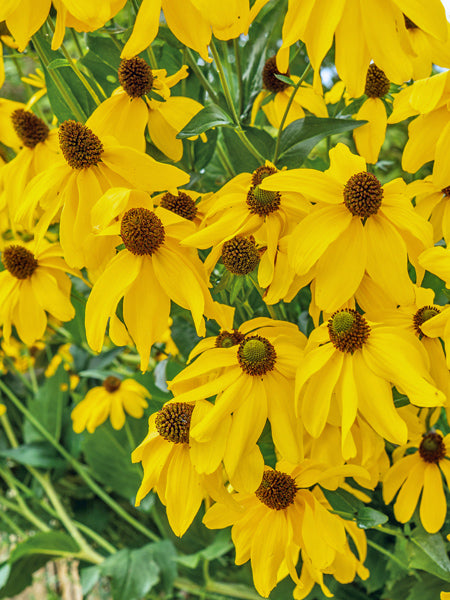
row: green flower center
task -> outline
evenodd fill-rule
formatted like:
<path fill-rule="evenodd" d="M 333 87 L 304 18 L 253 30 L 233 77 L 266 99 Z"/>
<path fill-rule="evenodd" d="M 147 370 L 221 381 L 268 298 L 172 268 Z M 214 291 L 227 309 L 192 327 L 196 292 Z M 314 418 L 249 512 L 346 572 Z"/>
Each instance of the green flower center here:
<path fill-rule="evenodd" d="M 369 97 L 376 98 L 381 98 L 389 92 L 390 86 L 390 82 L 383 71 L 376 66 L 376 65 L 372 63 L 369 66 L 366 78 L 365 90 L 365 94 Z"/>
<path fill-rule="evenodd" d="M 233 332 L 224 331 L 219 334 L 216 338 L 215 343 L 215 347 L 224 348 L 228 348 L 241 343 L 245 338 L 244 334 L 235 329 Z"/>
<path fill-rule="evenodd" d="M 259 167 L 252 173 L 252 177 L 251 181 L 253 186 L 258 186 L 264 179 L 270 175 L 274 174 L 279 171 L 273 166 L 268 165 L 264 165 Z"/>
<path fill-rule="evenodd" d="M 76 169 L 84 169 L 98 164 L 101 160 L 101 156 L 103 152 L 103 145 L 97 136 L 87 127 L 81 123 L 71 120 L 67 120 L 60 125 L 58 134 L 60 145 L 64 158 L 71 168 Z"/>
<path fill-rule="evenodd" d="M 149 93 L 152 89 L 154 78 L 150 67 L 141 57 L 135 57 L 130 59 L 121 61 L 118 71 L 118 78 L 122 87 L 129 96 L 133 98 L 137 97 L 141 97 Z"/>
<path fill-rule="evenodd" d="M 163 243 L 165 239 L 165 231 L 162 222 L 155 213 L 145 208 L 140 207 L 138 208 L 133 208 L 127 211 L 122 218 L 120 235 L 127 250 L 136 255 L 152 255 Z"/>
<path fill-rule="evenodd" d="M 194 406 L 190 404 L 180 402 L 169 404 L 162 408 L 158 413 L 155 420 L 156 429 L 163 438 L 173 443 L 189 443 L 189 435 L 191 418 Z"/>
<path fill-rule="evenodd" d="M 193 221 L 197 213 L 197 208 L 194 202 L 190 196 L 182 192 L 178 192 L 178 195 L 174 195 L 168 192 L 161 198 L 160 206 L 175 213 L 184 218 Z"/>
<path fill-rule="evenodd" d="M 282 92 L 290 86 L 288 84 L 278 79 L 275 75 L 284 75 L 288 77 L 290 76 L 289 69 L 287 73 L 282 73 L 278 70 L 276 62 L 276 57 L 274 56 L 267 60 L 264 66 L 263 71 L 262 77 L 263 83 L 263 87 L 269 91 L 275 93 Z"/>
<path fill-rule="evenodd" d="M 49 133 L 49 129 L 45 122 L 31 112 L 21 109 L 17 109 L 12 113 L 11 118 L 14 129 L 18 136 L 26 147 L 33 149 L 38 143 L 44 142 L 47 138 Z"/>
<path fill-rule="evenodd" d="M 424 306 L 415 313 L 413 317 L 413 323 L 415 331 L 419 337 L 427 337 L 423 332 L 421 328 L 424 322 L 430 319 L 440 313 L 440 308 L 433 306 Z"/>
<path fill-rule="evenodd" d="M 362 172 L 354 175 L 349 179 L 345 185 L 343 194 L 345 205 L 352 215 L 366 218 L 372 215 L 376 214 L 381 205 L 383 197 L 383 189 L 380 182 L 373 174 L 366 172 Z"/>
<path fill-rule="evenodd" d="M 328 321 L 328 329 L 330 340 L 336 348 L 342 352 L 352 353 L 362 347 L 367 340 L 370 334 L 370 327 L 365 319 L 356 311 L 352 309 L 344 309 L 334 313 Z"/>
<path fill-rule="evenodd" d="M 110 393 L 112 393 L 116 391 L 120 388 L 121 384 L 121 380 L 118 378 L 114 376 L 108 376 L 102 383 L 105 389 Z"/>
<path fill-rule="evenodd" d="M 424 435 L 419 447 L 419 453 L 421 457 L 425 462 L 432 463 L 437 463 L 445 457 L 446 453 L 446 448 L 442 436 L 434 432 L 431 432 Z"/>
<path fill-rule="evenodd" d="M 3 264 L 10 273 L 12 275 L 18 279 L 23 280 L 29 278 L 34 272 L 38 266 L 38 263 L 33 253 L 22 246 L 18 245 L 10 245 L 3 250 L 2 257 Z"/>
<path fill-rule="evenodd" d="M 299 488 L 296 486 L 295 481 L 291 476 L 285 473 L 274 470 L 265 470 L 262 481 L 255 493 L 259 500 L 268 507 L 274 510 L 282 510 L 294 503 L 295 497 Z"/>
<path fill-rule="evenodd" d="M 252 272 L 260 262 L 260 256 L 253 236 L 246 238 L 237 236 L 223 244 L 221 257 L 223 263 L 227 270 L 236 275 L 245 275 Z"/>
<path fill-rule="evenodd" d="M 237 356 L 241 368 L 246 374 L 260 376 L 265 374 L 274 368 L 276 360 L 276 353 L 272 344 L 265 338 L 256 335 L 247 338 L 242 341 L 239 346 Z"/>

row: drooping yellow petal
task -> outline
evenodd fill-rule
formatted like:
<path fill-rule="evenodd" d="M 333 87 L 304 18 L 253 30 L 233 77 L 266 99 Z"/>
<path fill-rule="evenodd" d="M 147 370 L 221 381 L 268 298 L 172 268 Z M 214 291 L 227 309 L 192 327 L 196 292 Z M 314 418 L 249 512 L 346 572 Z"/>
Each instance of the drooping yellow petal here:
<path fill-rule="evenodd" d="M 367 120 L 368 123 L 359 127 L 354 130 L 353 134 L 357 149 L 360 155 L 364 157 L 368 163 L 373 164 L 377 162 L 380 150 L 385 138 L 387 123 L 387 116 L 384 104 L 380 98 L 368 98 L 353 117 L 358 120 Z"/>
<path fill-rule="evenodd" d="M 432 463 L 426 465 L 424 473 L 424 484 L 420 506 L 420 519 L 426 531 L 432 534 L 438 532 L 444 524 L 447 511 L 447 506 L 446 499 L 443 487 L 442 477 L 439 468 L 437 464 Z"/>
<path fill-rule="evenodd" d="M 138 55 L 150 45 L 158 33 L 161 7 L 161 0 L 143 0 L 138 12 L 133 29 L 132 33 L 121 53 L 121 58 L 126 59 L 130 59 Z"/>
<path fill-rule="evenodd" d="M 396 519 L 402 523 L 404 523 L 410 520 L 414 512 L 423 486 L 424 480 L 425 463 L 420 459 L 412 468 L 398 495 L 397 499 L 394 505 L 394 512 Z"/>

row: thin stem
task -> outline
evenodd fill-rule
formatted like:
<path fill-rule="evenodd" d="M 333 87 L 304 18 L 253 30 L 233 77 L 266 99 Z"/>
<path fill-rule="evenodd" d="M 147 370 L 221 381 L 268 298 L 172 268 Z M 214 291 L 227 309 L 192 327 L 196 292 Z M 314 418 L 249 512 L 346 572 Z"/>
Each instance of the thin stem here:
<path fill-rule="evenodd" d="M 294 100 L 296 94 L 301 85 L 305 80 L 307 76 L 311 69 L 311 64 L 308 64 L 300 78 L 294 87 L 288 102 L 280 124 L 277 136 L 275 148 L 272 162 L 275 164 L 278 158 L 281 136 L 288 114 L 291 106 Z"/>
<path fill-rule="evenodd" d="M 100 487 L 88 473 L 87 468 L 78 461 L 58 442 L 53 437 L 48 431 L 34 416 L 5 384 L 0 379 L 0 388 L 13 403 L 24 415 L 29 421 L 62 456 L 68 461 L 94 493 L 98 495 L 107 505 L 126 521 L 145 536 L 153 541 L 159 541 L 158 536 L 130 515 Z"/>
<path fill-rule="evenodd" d="M 206 587 L 197 585 L 188 579 L 182 578 L 177 578 L 174 582 L 175 587 L 189 593 L 201 597 L 205 597 L 205 592 L 209 592 L 207 596 L 208 600 L 221 600 L 224 595 L 231 598 L 235 598 L 245 600 L 262 600 L 262 597 L 252 590 L 248 590 L 237 589 L 236 585 L 210 581 Z"/>
<path fill-rule="evenodd" d="M 186 47 L 186 54 L 187 62 L 198 79 L 207 92 L 212 101 L 217 104 L 219 103 L 219 99 L 214 89 L 203 73 L 199 67 L 193 54 L 191 50 Z"/>
<path fill-rule="evenodd" d="M 25 532 L 3 511 L 0 510 L 0 519 L 2 519 L 12 530 L 15 534 L 21 537 L 25 537 Z"/>
<path fill-rule="evenodd" d="M 227 173 L 229 177 L 233 178 L 236 174 L 232 165 L 221 142 L 219 141 L 218 141 L 216 146 L 219 158 Z"/>
<path fill-rule="evenodd" d="M 12 511 L 19 514 L 26 519 L 31 523 L 39 530 L 43 532 L 47 532 L 51 529 L 46 525 L 31 512 L 27 505 L 23 506 L 14 503 L 4 497 L 0 497 L 0 504 Z"/>
<path fill-rule="evenodd" d="M 242 112 L 244 91 L 243 87 L 242 68 L 241 63 L 239 41 L 238 43 L 238 38 L 233 38 L 233 45 L 235 58 L 236 70 L 236 74 L 238 82 L 239 97 L 238 100 L 238 112 L 240 116 Z"/>
<path fill-rule="evenodd" d="M 263 300 L 264 291 L 262 289 L 255 278 L 255 276 L 253 273 L 249 275 L 249 278 L 253 285 L 260 295 L 262 300 Z M 271 318 L 276 319 L 278 318 L 276 314 L 273 306 L 269 305 L 268 305 L 264 303 L 267 310 L 268 311 Z"/>
<path fill-rule="evenodd" d="M 150 44 L 147 49 L 147 54 L 150 64 L 151 68 L 155 70 L 158 69 L 158 64 L 156 58 L 156 57 L 152 48 Z"/>
<path fill-rule="evenodd" d="M 76 63 L 72 58 L 63 43 L 62 43 L 60 48 L 68 62 L 70 66 L 78 78 L 91 96 L 94 101 L 98 106 L 101 102 L 97 94 L 81 71 Z M 53 22 L 49 16 L 47 22 L 52 32 L 54 33 L 55 29 Z M 106 96 L 102 89 L 103 96 L 106 100 Z"/>
<path fill-rule="evenodd" d="M 74 102 L 65 85 L 61 82 L 54 69 L 48 69 L 49 63 L 41 44 L 38 35 L 34 35 L 32 39 L 38 55 L 44 66 L 48 74 L 54 83 L 67 105 L 71 111 L 73 116 L 76 120 L 84 123 L 86 120 L 86 116 L 82 110 Z"/>
<path fill-rule="evenodd" d="M 83 50 L 81 46 L 77 35 L 76 34 L 75 30 L 72 28 L 70 28 L 71 35 L 77 48 L 77 50 L 81 59 L 83 56 Z"/>
<path fill-rule="evenodd" d="M 28 370 L 30 377 L 31 384 L 34 395 L 37 395 L 39 389 L 38 385 L 35 371 L 34 366 L 32 360 L 31 354 L 27 350 L 29 361 L 29 365 Z"/>
<path fill-rule="evenodd" d="M 383 547 L 372 541 L 372 540 L 368 539 L 367 544 L 386 556 L 397 564 L 403 569 L 409 572 L 409 568 L 405 565 L 405 563 Z"/>
<path fill-rule="evenodd" d="M 220 57 L 213 41 L 211 39 L 210 47 L 214 58 L 225 97 L 229 110 L 230 108 L 235 125 L 235 130 L 242 143 L 253 156 L 259 161 L 262 166 L 265 162 L 265 159 L 249 140 L 241 126 L 239 117 L 236 111 L 236 108 L 233 102 L 228 84 L 220 58 Z"/>
<path fill-rule="evenodd" d="M 375 529 L 389 535 L 392 535 L 398 537 L 405 538 L 404 534 L 400 531 L 392 528 L 380 525 L 379 525 L 374 528 Z"/>
<path fill-rule="evenodd" d="M 16 367 L 13 361 L 10 357 L 6 356 L 4 358 L 5 363 L 14 371 L 15 376 L 17 376 L 28 390 L 34 393 L 34 389 L 31 383 Z"/>

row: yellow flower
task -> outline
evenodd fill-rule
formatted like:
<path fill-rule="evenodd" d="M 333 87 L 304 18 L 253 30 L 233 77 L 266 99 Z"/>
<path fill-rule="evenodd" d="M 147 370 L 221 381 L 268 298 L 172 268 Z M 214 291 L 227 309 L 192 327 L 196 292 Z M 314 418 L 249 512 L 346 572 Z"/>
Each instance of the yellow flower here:
<path fill-rule="evenodd" d="M 250 10 L 249 0 L 232 0 L 225 4 L 220 0 L 185 0 L 180 4 L 179 0 L 143 0 L 138 12 L 132 33 L 122 52 L 122 58 L 129 59 L 139 54 L 150 45 L 158 33 L 161 9 L 163 10 L 165 20 L 174 35 L 185 45 L 197 51 L 204 60 L 209 62 L 208 49 L 212 32 L 217 38 L 226 40 L 238 37 L 242 33 L 246 34 L 251 23 L 258 13 L 268 0 L 256 0 Z"/>
<path fill-rule="evenodd" d="M 293 397 L 294 371 L 301 358 L 305 339 L 295 324 L 263 318 L 257 318 L 245 323 L 232 333 L 225 331 L 216 338 L 203 339 L 193 351 L 190 358 L 201 352 L 200 356 L 170 382 L 169 387 L 174 394 L 176 402 L 191 402 L 217 395 L 214 408 L 192 427 L 191 437 L 199 442 L 206 442 L 222 436 L 226 424 L 230 427 L 223 459 L 227 474 L 233 487 L 253 492 L 260 482 L 264 466 L 263 458 L 257 443 L 268 418 L 271 424 L 272 435 L 276 449 L 284 457 L 296 463 L 302 458 L 301 424 L 295 419 Z M 227 420 L 233 415 L 230 426 Z"/>
<path fill-rule="evenodd" d="M 239 565 L 251 560 L 254 585 L 262 597 L 268 597 L 275 585 L 288 574 L 302 587 L 303 581 L 307 576 L 298 577 L 295 567 L 300 554 L 304 563 L 308 562 L 319 583 L 323 587 L 323 572 L 330 573 L 339 579 L 340 571 L 348 571 L 343 564 L 351 564 L 349 581 L 353 580 L 357 571 L 362 578 L 367 578 L 369 572 L 362 566 L 366 553 L 365 535 L 362 531 L 358 533 L 355 525 L 330 512 L 330 507 L 316 483 L 330 489 L 337 489 L 332 481 L 338 476 L 350 476 L 365 471 L 359 467 L 347 466 L 327 468 L 320 463 L 305 460 L 301 465 L 291 465 L 286 462 L 278 463 L 276 471 L 266 467 L 257 490 L 253 494 L 241 493 L 233 494 L 235 505 L 216 503 L 206 512 L 203 522 L 210 530 L 232 526 L 231 534 L 236 550 L 235 562 Z M 345 533 L 350 534 L 357 548 L 359 559 L 352 553 Z"/>
<path fill-rule="evenodd" d="M 335 39 L 335 60 L 338 73 L 353 97 L 359 97 L 363 93 L 367 68 L 372 60 L 383 70 L 390 81 L 399 84 L 412 78 L 413 68 L 411 60 L 415 56 L 408 46 L 407 32 L 403 14 L 430 35 L 443 42 L 447 41 L 447 23 L 444 8 L 440 0 L 432 0 L 425 5 L 399 0 L 366 0 L 362 2 L 354 2 L 350 0 L 339 0 L 331 4 L 317 0 L 289 0 L 288 10 L 284 22 L 282 34 L 283 42 L 277 58 L 278 65 L 281 70 L 286 70 L 289 60 L 289 49 L 299 38 L 305 43 L 310 60 L 315 72 L 315 80 L 320 83 L 319 67 Z"/>
<path fill-rule="evenodd" d="M 420 406 L 434 407 L 444 404 L 446 397 L 434 385 L 428 371 L 428 355 L 413 334 L 404 330 L 370 322 L 354 310 L 345 309 L 336 312 L 328 321 L 313 331 L 308 341 L 303 360 L 298 367 L 295 384 L 298 415 L 309 434 L 316 438 L 320 436 L 327 422 L 341 427 L 341 444 L 343 457 L 347 459 L 356 455 L 356 448 L 351 429 L 358 414 L 380 435 L 387 440 L 397 444 L 406 444 L 407 426 L 395 409 L 392 397 L 392 384 L 401 393 L 407 395 L 411 403 Z"/>
<path fill-rule="evenodd" d="M 434 159 L 438 144 L 447 125 L 450 121 L 450 112 L 447 106 L 450 99 L 450 72 L 446 71 L 425 79 L 417 81 L 412 85 L 403 90 L 396 95 L 394 101 L 394 109 L 388 120 L 388 123 L 396 123 L 412 116 L 418 115 L 408 126 L 408 140 L 402 154 L 402 168 L 411 173 L 415 172 L 424 164 Z M 443 182 L 442 187 L 446 186 L 449 182 Z"/>
<path fill-rule="evenodd" d="M 73 428 L 76 433 L 80 433 L 86 429 L 89 433 L 93 433 L 97 427 L 104 423 L 109 416 L 113 429 L 119 430 L 125 425 L 125 412 L 135 418 L 141 418 L 148 404 L 145 398 L 150 398 L 149 392 L 141 385 L 132 379 L 121 380 L 114 376 L 108 376 L 103 382 L 103 386 L 98 386 L 90 389 L 83 400 L 73 409 L 71 416 L 73 423 Z"/>
<path fill-rule="evenodd" d="M 415 80 L 422 79 L 430 76 L 433 64 L 448 68 L 450 67 L 450 48 L 448 42 L 450 30 L 450 24 L 446 22 L 447 34 L 446 38 L 442 40 L 435 37 L 427 31 L 422 29 L 415 24 L 412 20 L 405 16 L 404 19 L 413 56 L 410 58 L 413 68 L 412 78 Z"/>
<path fill-rule="evenodd" d="M 69 321 L 76 315 L 70 300 L 71 281 L 65 273 L 70 273 L 76 276 L 77 272 L 70 269 L 61 257 L 62 253 L 60 246 L 56 244 L 39 244 L 33 242 L 28 245 L 20 243 L 13 243 L 3 247 L 1 257 L 5 270 L 0 273 L 0 322 L 3 327 L 4 338 L 8 342 L 11 335 L 11 326 L 15 326 L 19 336 L 26 344 L 30 345 L 43 336 L 47 325 L 47 312 L 62 321 Z"/>
<path fill-rule="evenodd" d="M 298 81 L 299 77 L 286 73 L 282 73 L 277 69 L 275 56 L 268 59 L 265 64 L 262 75 L 263 89 L 257 96 L 254 101 L 252 109 L 251 122 L 254 123 L 257 113 L 261 107 L 270 123 L 275 128 L 279 128 L 284 115 L 293 92 L 293 87 L 277 78 L 276 75 L 282 75 L 289 76 L 295 85 Z M 328 117 L 328 113 L 326 105 L 322 96 L 315 91 L 309 84 L 304 83 L 298 88 L 284 124 L 285 127 L 294 121 L 305 117 L 305 109 L 319 117 Z M 264 102 L 271 94 L 275 94 L 274 98 L 267 102 Z"/>
<path fill-rule="evenodd" d="M 386 504 L 392 501 L 397 492 L 399 492 L 394 506 L 394 513 L 397 520 L 404 523 L 411 519 L 422 491 L 420 503 L 420 519 L 425 530 L 430 533 L 435 533 L 440 530 L 444 523 L 447 511 L 447 504 L 443 487 L 442 474 L 450 485 L 450 462 L 446 459 L 450 458 L 450 434 L 443 437 L 439 431 L 431 431 L 423 435 L 417 452 L 407 455 L 396 462 L 387 473 L 383 481 L 383 497 Z"/>
<path fill-rule="evenodd" d="M 6 413 L 7 409 L 5 405 L 1 403 L 0 404 L 0 416 L 4 415 Z"/>
<path fill-rule="evenodd" d="M 26 109 L 26 105 L 22 103 L 10 100 L 4 98 L 0 98 L 0 141 L 6 146 L 10 147 L 17 153 L 24 144 L 13 125 L 12 116 L 15 111 Z"/>
<path fill-rule="evenodd" d="M 231 502 L 229 495 L 223 487 L 221 469 L 216 469 L 208 474 L 199 474 L 195 469 L 192 462 L 192 449 L 189 432 L 194 405 L 185 403 L 173 403 L 166 406 L 149 418 L 149 430 L 147 436 L 132 454 L 132 462 L 142 462 L 144 476 L 136 497 L 136 506 L 139 506 L 141 501 L 152 489 L 156 490 L 161 501 L 166 507 L 168 521 L 175 534 L 180 537 L 185 533 L 198 511 L 202 501 L 208 495 L 227 504 Z M 206 453 L 215 455 L 217 451 L 216 439 L 209 444 L 204 444 Z"/>
<path fill-rule="evenodd" d="M 63 364 L 64 369 L 68 371 L 73 367 L 74 359 L 70 351 L 71 345 L 72 344 L 68 343 L 60 346 L 56 354 L 55 353 L 45 371 L 45 377 L 49 378 L 55 374 L 60 364 Z"/>
<path fill-rule="evenodd" d="M 113 244 L 123 243 L 126 247 L 111 259 L 95 284 L 88 299 L 86 309 L 86 334 L 89 345 L 97 352 L 101 351 L 107 322 L 110 318 L 110 338 L 118 345 L 125 343 L 127 338 L 124 326 L 115 315 L 117 305 L 123 297 L 123 318 L 129 334 L 136 345 L 141 361 L 141 370 L 147 370 L 151 347 L 166 332 L 171 300 L 191 312 L 198 335 L 205 335 L 205 326 L 203 315 L 215 319 L 226 328 L 231 324 L 234 312 L 233 308 L 214 302 L 209 294 L 207 276 L 196 251 L 180 247 L 180 239 L 195 231 L 195 224 L 161 207 L 154 209 L 151 197 L 143 192 L 113 188 L 99 200 L 93 212 L 93 224 L 98 223 L 101 238 L 114 240 Z"/>
<path fill-rule="evenodd" d="M 127 0 L 101 0 L 93 3 L 89 0 L 78 0 L 74 2 L 70 0 L 52 0 L 57 12 L 55 33 L 53 38 L 52 49 L 57 49 L 63 41 L 66 26 L 73 27 L 78 31 L 92 31 L 101 27 L 119 11 L 124 5 Z M 18 45 L 19 52 L 23 51 L 27 45 L 32 35 L 38 31 L 45 21 L 51 9 L 51 0 L 9 0 L 0 6 L 0 21 L 5 21 L 8 28 Z"/>
<path fill-rule="evenodd" d="M 258 267 L 258 282 L 263 289 L 270 284 L 274 275 L 274 267 L 279 239 L 291 231 L 295 224 L 309 212 L 310 205 L 297 190 L 292 190 L 287 193 L 267 192 L 261 189 L 263 179 L 278 170 L 267 160 L 265 165 L 258 168 L 252 173 L 242 173 L 232 179 L 220 190 L 206 201 L 204 223 L 197 233 L 183 240 L 183 245 L 205 249 L 214 246 L 205 261 L 205 266 L 210 272 L 221 256 L 224 242 L 230 240 L 236 236 L 244 236 L 253 235 L 258 246 L 265 248 Z M 199 206 L 203 209 L 203 201 Z"/>
<path fill-rule="evenodd" d="M 182 185 L 188 181 L 189 176 L 178 168 L 157 162 L 149 156 L 130 147 L 121 145 L 113 138 L 100 133 L 101 139 L 90 128 L 90 118 L 85 125 L 71 120 L 61 123 L 59 130 L 61 157 L 31 181 L 15 217 L 31 231 L 36 208 L 39 204 L 43 213 L 34 229 L 37 239 L 41 239 L 62 208 L 60 219 L 60 239 L 66 261 L 73 267 L 93 269 L 97 275 L 114 254 L 114 244 L 109 239 L 94 235 L 91 220 L 91 211 L 94 204 L 104 192 L 114 186 L 126 186 L 148 191 L 162 190 Z M 91 117 L 95 122 L 96 110 Z"/>
<path fill-rule="evenodd" d="M 345 144 L 338 144 L 330 153 L 331 168 L 324 172 L 308 169 L 297 169 L 280 172 L 265 179 L 261 184 L 264 189 L 289 191 L 301 189 L 304 196 L 316 203 L 308 214 L 291 232 L 288 247 L 288 258 L 296 273 L 301 276 L 306 275 L 313 269 L 308 279 L 315 281 L 315 302 L 324 311 L 330 313 L 344 305 L 356 294 L 363 279 L 369 275 L 395 303 L 408 304 L 414 302 L 414 290 L 408 274 L 408 258 L 416 267 L 418 254 L 424 249 L 432 245 L 432 226 L 415 212 L 406 194 L 406 184 L 398 178 L 382 186 L 374 175 L 366 171 L 366 164 L 363 158 L 352 154 Z"/>
<path fill-rule="evenodd" d="M 23 199 L 26 186 L 34 176 L 44 171 L 52 164 L 59 159 L 60 154 L 57 137 L 57 130 L 50 131 L 46 123 L 30 111 L 20 108 L 11 113 L 11 120 L 14 130 L 21 142 L 21 147 L 15 158 L 8 163 L 0 172 L 0 192 L 5 194 L 11 221 L 14 221 L 17 209 Z"/>
<path fill-rule="evenodd" d="M 152 70 L 142 58 L 136 57 L 122 61 L 118 73 L 121 86 L 114 91 L 112 96 L 101 104 L 90 119 L 90 126 L 94 129 L 107 129 L 122 144 L 130 146 L 144 153 L 146 148 L 145 133 L 146 125 L 152 141 L 158 149 L 175 162 L 181 160 L 183 152 L 182 140 L 175 138 L 180 130 L 203 108 L 201 104 L 191 98 L 179 96 L 172 96 L 169 89 L 188 76 L 187 67 L 183 66 L 177 73 L 167 78 L 166 69 Z M 152 98 L 146 95 L 154 92 Z M 154 98 L 161 97 L 161 101 Z"/>

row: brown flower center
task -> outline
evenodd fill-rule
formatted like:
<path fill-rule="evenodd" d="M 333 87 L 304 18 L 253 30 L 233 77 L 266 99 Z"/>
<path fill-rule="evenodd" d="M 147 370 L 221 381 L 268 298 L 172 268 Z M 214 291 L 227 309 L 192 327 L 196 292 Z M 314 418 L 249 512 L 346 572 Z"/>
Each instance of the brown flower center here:
<path fill-rule="evenodd" d="M 236 275 L 245 275 L 251 273 L 259 263 L 260 258 L 253 235 L 248 238 L 236 236 L 223 244 L 221 257 L 223 263 L 227 270 Z"/>
<path fill-rule="evenodd" d="M 38 263 L 33 253 L 24 247 L 19 245 L 10 245 L 3 250 L 2 257 L 2 261 L 6 269 L 15 277 L 21 280 L 29 278 L 34 272 L 38 266 Z"/>
<path fill-rule="evenodd" d="M 145 208 L 133 208 L 127 211 L 122 218 L 120 235 L 127 250 L 136 255 L 152 255 L 163 243 L 165 239 L 165 233 L 163 225 L 161 221 L 155 213 Z"/>
<path fill-rule="evenodd" d="M 261 376 L 274 369 L 277 357 L 276 352 L 272 344 L 265 338 L 256 335 L 248 337 L 241 342 L 238 349 L 237 356 L 240 366 L 244 373 L 255 376 Z"/>
<path fill-rule="evenodd" d="M 370 334 L 370 327 L 365 319 L 356 311 L 352 309 L 343 309 L 334 313 L 328 321 L 328 329 L 330 340 L 336 348 L 342 352 L 352 353 L 362 347 L 367 340 Z"/>
<path fill-rule="evenodd" d="M 17 109 L 12 113 L 11 118 L 14 129 L 17 134 L 25 146 L 32 149 L 40 142 L 44 142 L 47 138 L 49 133 L 49 129 L 45 122 L 31 112 L 21 109 Z"/>
<path fill-rule="evenodd" d="M 168 441 L 175 443 L 189 443 L 189 435 L 191 418 L 194 406 L 190 404 L 180 402 L 167 405 L 160 410 L 157 415 L 155 421 L 156 429 L 161 436 Z"/>
<path fill-rule="evenodd" d="M 241 343 L 245 338 L 244 334 L 235 329 L 234 328 L 233 332 L 223 331 L 216 337 L 215 346 L 221 348 L 228 348 Z"/>
<path fill-rule="evenodd" d="M 419 447 L 419 454 L 424 461 L 430 463 L 437 463 L 445 457 L 446 453 L 446 448 L 442 436 L 435 432 L 431 432 L 424 435 Z"/>
<path fill-rule="evenodd" d="M 369 97 L 376 98 L 381 98 L 389 92 L 390 82 L 383 71 L 376 66 L 376 65 L 372 63 L 369 66 L 366 78 L 365 90 L 365 94 Z"/>
<path fill-rule="evenodd" d="M 98 164 L 101 160 L 101 156 L 103 152 L 103 145 L 97 136 L 87 127 L 81 123 L 73 120 L 67 120 L 62 123 L 59 128 L 59 140 L 61 149 L 65 159 L 71 168 L 76 169 L 84 169 Z"/>
<path fill-rule="evenodd" d="M 122 87 L 129 96 L 134 98 L 143 96 L 151 91 L 154 79 L 150 66 L 142 59 L 138 57 L 135 57 L 130 59 L 121 61 L 118 71 L 118 78 Z"/>
<path fill-rule="evenodd" d="M 278 79 L 275 75 L 283 75 L 288 77 L 290 76 L 289 69 L 286 73 L 282 73 L 278 70 L 276 62 L 276 57 L 274 56 L 267 60 L 264 66 L 263 71 L 262 77 L 263 83 L 263 87 L 269 91 L 275 93 L 282 92 L 290 86 L 288 84 Z"/>
<path fill-rule="evenodd" d="M 109 376 L 104 380 L 103 381 L 103 385 L 108 392 L 112 393 L 116 391 L 120 388 L 121 384 L 121 380 L 118 378 L 114 376 Z"/>
<path fill-rule="evenodd" d="M 444 188 L 440 191 L 447 197 L 450 197 L 450 186 L 448 186 Z"/>
<path fill-rule="evenodd" d="M 354 175 L 348 180 L 344 188 L 344 204 L 353 215 L 363 218 L 376 214 L 381 205 L 383 197 L 383 189 L 380 182 L 373 174 L 366 172 L 362 172 Z"/>
<path fill-rule="evenodd" d="M 253 186 L 258 186 L 264 179 L 270 175 L 277 173 L 279 171 L 273 166 L 268 165 L 264 165 L 259 167 L 252 173 L 252 177 L 251 182 Z"/>
<path fill-rule="evenodd" d="M 255 493 L 259 500 L 268 507 L 274 510 L 282 510 L 293 504 L 299 487 L 295 484 L 295 480 L 288 474 L 274 470 L 265 470 L 262 481 Z"/>
<path fill-rule="evenodd" d="M 263 217 L 279 209 L 281 197 L 280 192 L 274 191 L 262 190 L 259 186 L 251 186 L 248 192 L 246 201 L 249 209 L 252 214 L 256 214 Z"/>
<path fill-rule="evenodd" d="M 168 192 L 161 198 L 160 206 L 175 213 L 183 218 L 193 221 L 197 213 L 197 208 L 194 201 L 190 196 L 183 192 L 178 192 L 178 195 L 174 195 Z"/>
<path fill-rule="evenodd" d="M 423 332 L 421 328 L 424 322 L 430 319 L 440 313 L 440 308 L 433 306 L 424 306 L 415 313 L 413 317 L 413 323 L 415 331 L 419 337 L 428 337 Z"/>

